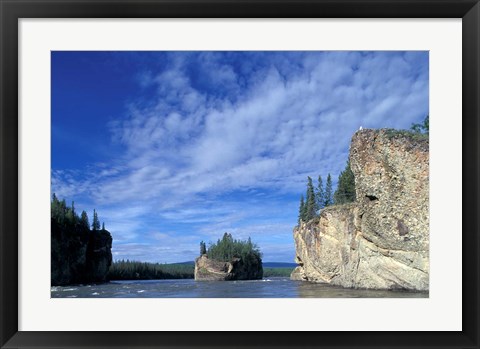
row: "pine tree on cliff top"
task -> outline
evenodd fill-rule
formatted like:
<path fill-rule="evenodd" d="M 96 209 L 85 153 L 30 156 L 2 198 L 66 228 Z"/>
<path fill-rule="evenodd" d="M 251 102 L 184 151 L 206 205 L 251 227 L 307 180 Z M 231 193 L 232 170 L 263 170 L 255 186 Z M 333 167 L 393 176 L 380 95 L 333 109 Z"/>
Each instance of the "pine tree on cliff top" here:
<path fill-rule="evenodd" d="M 335 192 L 334 197 L 335 204 L 342 204 L 352 202 L 354 202 L 356 198 L 355 187 L 355 180 L 354 175 L 351 169 L 349 160 L 348 160 L 344 171 L 339 175 L 337 189 Z"/>
<path fill-rule="evenodd" d="M 333 200 L 332 195 L 333 193 L 331 176 L 332 175 L 328 174 L 326 183 L 325 192 L 325 196 L 324 205 L 325 207 L 329 206 L 333 204 Z"/>
<path fill-rule="evenodd" d="M 302 221 L 305 221 L 306 212 L 306 208 L 303 193 L 301 196 L 299 209 L 298 222 L 299 226 Z"/>
<path fill-rule="evenodd" d="M 319 175 L 318 180 L 318 184 L 316 190 L 316 196 L 315 194 L 317 205 L 317 210 L 321 210 L 324 206 L 325 192 L 323 187 L 323 183 L 321 175 Z"/>
<path fill-rule="evenodd" d="M 201 241 L 200 244 L 200 256 L 201 256 L 207 253 L 206 246 L 205 242 L 203 241 Z"/>
<path fill-rule="evenodd" d="M 307 185 L 307 189 L 306 210 L 306 221 L 308 221 L 314 218 L 316 214 L 317 208 L 314 189 L 311 177 L 307 177 L 308 180 Z"/>
<path fill-rule="evenodd" d="M 93 221 L 92 226 L 92 230 L 94 230 L 95 231 L 100 229 L 100 223 L 98 217 L 98 216 L 95 209 L 94 208 Z"/>
<path fill-rule="evenodd" d="M 82 211 L 80 219 L 80 223 L 81 227 L 87 230 L 91 229 L 90 228 L 90 226 L 87 213 L 84 211 Z"/>
<path fill-rule="evenodd" d="M 74 203 L 72 200 L 72 203 L 71 208 L 67 208 L 66 211 L 66 221 L 67 221 L 69 225 L 74 226 L 77 222 L 77 216 L 76 216 Z"/>
<path fill-rule="evenodd" d="M 54 193 L 52 197 L 51 208 L 51 218 L 57 221 L 61 220 L 60 219 L 61 214 L 62 210 L 61 208 L 61 204 L 57 197 L 55 193 Z"/>
<path fill-rule="evenodd" d="M 428 135 L 429 133 L 429 115 L 427 115 L 422 123 L 419 124 L 413 123 L 411 127 L 411 130 L 417 133 L 423 133 Z"/>

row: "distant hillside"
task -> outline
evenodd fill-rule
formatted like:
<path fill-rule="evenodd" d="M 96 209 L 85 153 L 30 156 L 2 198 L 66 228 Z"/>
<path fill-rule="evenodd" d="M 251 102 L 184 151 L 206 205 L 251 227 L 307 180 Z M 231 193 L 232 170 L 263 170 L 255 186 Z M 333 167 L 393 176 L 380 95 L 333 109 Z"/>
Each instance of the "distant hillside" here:
<path fill-rule="evenodd" d="M 193 261 L 186 261 L 184 262 L 174 263 L 170 263 L 168 264 L 179 265 L 193 265 L 196 263 Z"/>
<path fill-rule="evenodd" d="M 294 268 L 298 265 L 296 263 L 278 262 L 264 262 L 263 265 L 264 267 L 275 268 Z"/>

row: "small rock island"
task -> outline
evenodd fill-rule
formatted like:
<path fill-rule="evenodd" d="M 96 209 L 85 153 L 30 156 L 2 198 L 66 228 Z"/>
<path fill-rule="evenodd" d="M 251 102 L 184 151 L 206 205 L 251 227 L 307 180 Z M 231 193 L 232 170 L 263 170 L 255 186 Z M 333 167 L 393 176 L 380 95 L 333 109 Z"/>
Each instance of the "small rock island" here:
<path fill-rule="evenodd" d="M 262 279 L 263 275 L 263 269 L 261 255 L 259 248 L 249 238 L 245 241 L 239 240 L 234 240 L 231 234 L 225 233 L 222 239 L 220 239 L 214 244 L 210 244 L 208 251 L 203 240 L 200 244 L 200 255 L 195 261 L 195 265 L 194 276 L 196 281 L 218 281 L 241 280 L 253 280 Z"/>

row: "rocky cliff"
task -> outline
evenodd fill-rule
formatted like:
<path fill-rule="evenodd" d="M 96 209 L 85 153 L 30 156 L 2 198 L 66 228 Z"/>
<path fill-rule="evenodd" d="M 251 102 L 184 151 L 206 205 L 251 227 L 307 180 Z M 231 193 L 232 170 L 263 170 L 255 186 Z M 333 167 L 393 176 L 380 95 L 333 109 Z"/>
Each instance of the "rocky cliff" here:
<path fill-rule="evenodd" d="M 350 148 L 350 165 L 355 177 L 356 195 L 357 201 L 351 204 L 329 207 L 321 211 L 320 217 L 294 228 L 294 237 L 296 248 L 296 261 L 299 265 L 292 274 L 292 279 L 328 283 L 341 286 L 358 288 L 428 290 L 429 286 L 429 146 L 428 137 L 406 132 L 382 129 L 383 130 L 364 130 L 354 133 Z"/>
<path fill-rule="evenodd" d="M 87 229 L 82 229 L 78 227 L 72 231 L 58 224 L 52 218 L 51 225 L 51 285 L 57 285 L 80 284 L 105 282 L 109 268 L 112 262 L 112 256 L 111 252 L 112 242 L 111 234 L 107 230 L 91 231 Z"/>
<path fill-rule="evenodd" d="M 223 262 L 210 259 L 205 254 L 195 259 L 195 272 L 194 270 L 195 280 L 202 281 L 218 281 L 241 280 L 249 280 L 262 279 L 263 275 L 263 268 L 261 262 L 250 265 L 246 265 L 241 258 L 234 258 L 229 262 Z"/>

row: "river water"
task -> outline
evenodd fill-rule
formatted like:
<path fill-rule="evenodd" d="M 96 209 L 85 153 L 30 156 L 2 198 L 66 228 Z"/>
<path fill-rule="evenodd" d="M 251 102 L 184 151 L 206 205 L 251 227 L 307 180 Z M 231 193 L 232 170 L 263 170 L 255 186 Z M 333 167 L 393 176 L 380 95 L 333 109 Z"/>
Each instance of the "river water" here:
<path fill-rule="evenodd" d="M 170 280 L 149 280 L 113 281 L 105 284 L 91 285 L 67 286 L 63 287 L 55 286 L 51 288 L 51 298 L 58 298 L 193 298 L 428 298 L 428 293 L 421 292 L 347 289 L 335 286 L 298 281 L 293 281 L 286 277 L 271 277 L 260 280 L 236 281 L 196 281 L 192 279 Z"/>

